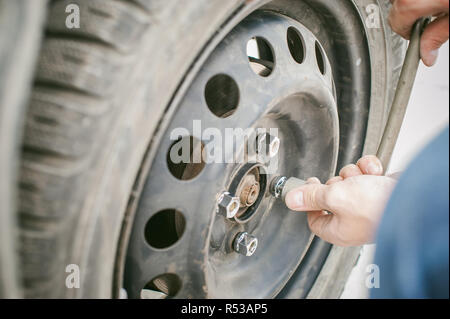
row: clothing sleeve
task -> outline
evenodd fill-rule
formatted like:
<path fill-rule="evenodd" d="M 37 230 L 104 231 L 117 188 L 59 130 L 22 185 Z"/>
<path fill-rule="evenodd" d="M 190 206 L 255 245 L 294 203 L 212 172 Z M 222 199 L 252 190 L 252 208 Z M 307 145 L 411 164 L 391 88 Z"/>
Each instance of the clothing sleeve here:
<path fill-rule="evenodd" d="M 388 203 L 378 231 L 376 242 L 377 246 L 374 263 L 379 267 L 379 288 L 371 288 L 371 298 L 449 298 L 449 131 L 448 126 L 440 135 L 429 144 L 411 164 L 400 179 Z"/>

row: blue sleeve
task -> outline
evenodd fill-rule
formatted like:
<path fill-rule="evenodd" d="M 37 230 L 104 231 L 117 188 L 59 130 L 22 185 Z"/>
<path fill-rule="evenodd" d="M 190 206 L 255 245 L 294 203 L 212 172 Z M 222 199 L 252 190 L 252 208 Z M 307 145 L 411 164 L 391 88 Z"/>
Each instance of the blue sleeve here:
<path fill-rule="evenodd" d="M 400 179 L 387 206 L 377 234 L 377 248 L 374 262 L 379 268 L 379 275 L 380 283 L 379 288 L 371 288 L 371 298 L 449 298 L 449 131 L 447 127 L 411 164 Z"/>

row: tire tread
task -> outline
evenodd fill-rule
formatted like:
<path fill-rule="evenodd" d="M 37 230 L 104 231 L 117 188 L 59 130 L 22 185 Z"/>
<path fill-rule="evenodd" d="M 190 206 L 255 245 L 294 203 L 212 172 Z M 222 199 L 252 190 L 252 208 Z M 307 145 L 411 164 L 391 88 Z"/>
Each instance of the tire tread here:
<path fill-rule="evenodd" d="M 27 114 L 19 186 L 20 256 L 22 262 L 25 297 L 51 298 L 61 296 L 60 289 L 64 289 L 64 280 L 54 273 L 63 273 L 65 255 L 54 251 L 65 251 L 68 244 L 68 233 L 81 208 L 86 189 L 80 186 L 89 181 L 89 168 L 95 155 L 95 146 L 105 137 L 108 121 L 116 109 L 114 102 L 117 78 L 125 76 L 133 50 L 151 23 L 149 13 L 150 1 L 104 0 L 87 1 L 83 0 L 54 0 L 49 5 L 46 36 L 42 46 L 35 76 L 35 83 Z M 64 9 L 71 3 L 79 5 L 81 28 L 69 29 L 64 25 L 68 14 Z"/>

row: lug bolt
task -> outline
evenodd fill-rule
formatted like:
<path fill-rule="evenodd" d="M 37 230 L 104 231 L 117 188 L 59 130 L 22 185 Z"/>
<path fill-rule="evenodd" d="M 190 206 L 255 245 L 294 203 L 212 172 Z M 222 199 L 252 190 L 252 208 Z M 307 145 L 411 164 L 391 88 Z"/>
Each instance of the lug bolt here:
<path fill-rule="evenodd" d="M 257 144 L 257 153 L 266 157 L 271 158 L 275 156 L 278 153 L 280 145 L 280 139 L 268 133 L 259 134 L 256 140 Z"/>
<path fill-rule="evenodd" d="M 239 209 L 240 205 L 240 201 L 238 197 L 234 197 L 230 195 L 231 194 L 227 192 L 223 192 L 219 197 L 217 201 L 218 205 L 217 206 L 217 213 L 228 218 L 232 218 L 235 216 Z"/>
<path fill-rule="evenodd" d="M 236 252 L 245 256 L 252 256 L 256 250 L 258 243 L 258 242 L 257 238 L 251 235 L 246 232 L 242 232 L 238 234 L 237 235 L 234 241 L 233 247 Z"/>

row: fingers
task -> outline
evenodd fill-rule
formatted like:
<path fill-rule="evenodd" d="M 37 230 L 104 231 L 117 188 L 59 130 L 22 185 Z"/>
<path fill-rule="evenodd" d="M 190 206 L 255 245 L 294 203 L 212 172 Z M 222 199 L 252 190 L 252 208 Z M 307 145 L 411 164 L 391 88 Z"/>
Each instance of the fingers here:
<path fill-rule="evenodd" d="M 321 184 L 320 180 L 316 177 L 310 177 L 312 178 L 308 178 L 306 182 L 308 183 L 306 184 Z"/>
<path fill-rule="evenodd" d="M 312 232 L 317 236 L 325 240 L 329 237 L 332 237 L 328 234 L 330 231 L 330 223 L 331 223 L 334 216 L 325 212 L 321 211 L 317 211 L 315 212 L 309 212 L 308 215 L 308 224 L 311 231 Z"/>
<path fill-rule="evenodd" d="M 440 17 L 433 21 L 427 26 L 422 35 L 421 42 L 421 57 L 423 61 L 426 66 L 432 66 L 436 63 L 438 55 L 438 51 L 441 46 L 449 39 L 449 18 L 448 14 Z"/>
<path fill-rule="evenodd" d="M 404 38 L 409 39 L 412 27 L 419 18 L 427 16 L 434 16 L 440 13 L 444 12 L 448 13 L 449 9 L 449 0 L 395 0 L 391 9 L 389 17 L 389 22 L 393 30 Z"/>
<path fill-rule="evenodd" d="M 345 179 L 340 176 L 336 176 L 334 177 L 329 179 L 326 183 L 326 185 L 331 185 L 337 182 L 340 182 L 344 180 Z"/>
<path fill-rule="evenodd" d="M 362 175 L 383 175 L 383 169 L 381 161 L 377 157 L 373 155 L 367 155 L 358 160 L 357 165 L 350 164 L 341 169 L 339 176 L 344 179 L 351 177 Z M 336 178 L 331 180 L 331 184 L 340 180 Z M 330 181 L 326 184 L 330 185 Z"/>
<path fill-rule="evenodd" d="M 339 175 L 341 177 L 344 179 L 355 176 L 358 176 L 363 174 L 358 166 L 354 164 L 350 164 L 348 165 L 347 165 L 340 170 Z"/>
<path fill-rule="evenodd" d="M 329 210 L 325 200 L 326 193 L 329 186 L 314 183 L 312 184 L 306 184 L 289 192 L 286 196 L 285 202 L 288 208 L 292 210 L 306 212 L 310 211 L 314 211 Z"/>
<path fill-rule="evenodd" d="M 367 155 L 358 160 L 358 161 L 356 165 L 358 166 L 362 173 L 362 174 L 371 175 L 377 175 L 379 176 L 383 174 L 383 166 L 381 162 L 376 156 L 372 155 Z"/>
<path fill-rule="evenodd" d="M 383 169 L 381 161 L 375 155 L 366 155 L 359 160 L 356 165 L 352 164 L 348 165 L 341 169 L 339 176 L 334 177 L 328 180 L 326 184 L 322 185 L 318 179 L 314 177 L 308 179 L 306 184 L 289 192 L 286 196 L 285 202 L 288 208 L 297 211 L 310 212 L 325 211 L 323 210 L 334 211 L 328 204 L 327 198 L 329 198 L 330 186 L 345 179 L 356 176 L 365 175 L 383 175 Z"/>
<path fill-rule="evenodd" d="M 320 237 L 328 232 L 327 225 L 329 224 L 328 222 L 332 216 L 327 213 L 328 212 L 322 211 L 308 211 L 307 214 L 308 223 L 311 231 L 316 235 Z M 316 177 L 312 177 L 307 180 L 307 184 L 321 184 L 320 180 Z M 343 180 L 339 175 L 335 179 Z M 329 180 L 327 183 L 331 181 Z"/>

